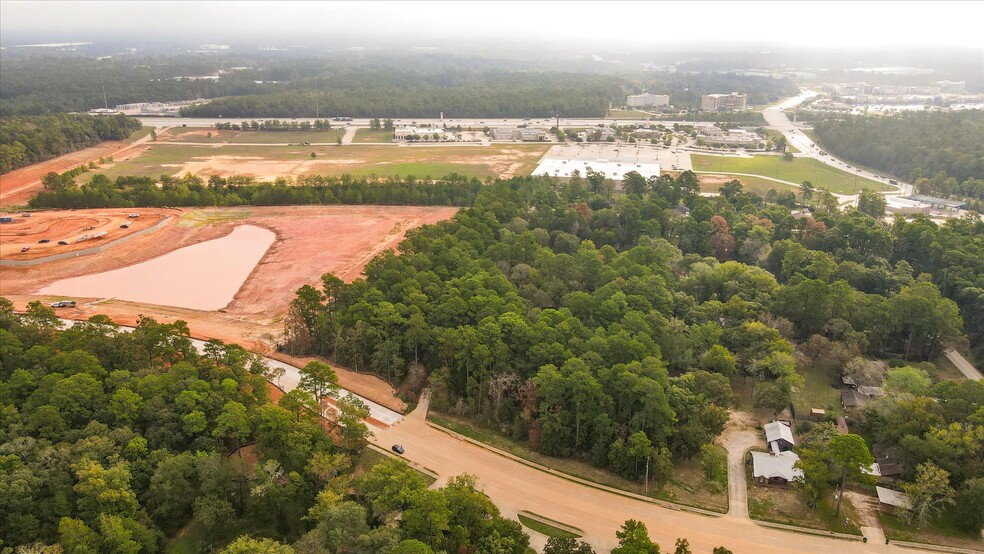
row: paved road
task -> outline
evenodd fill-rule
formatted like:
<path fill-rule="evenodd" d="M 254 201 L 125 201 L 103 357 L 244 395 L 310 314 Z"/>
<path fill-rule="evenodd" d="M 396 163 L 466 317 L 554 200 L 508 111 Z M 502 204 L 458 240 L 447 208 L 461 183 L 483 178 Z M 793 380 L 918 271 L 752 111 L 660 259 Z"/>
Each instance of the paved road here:
<path fill-rule="evenodd" d="M 945 352 L 947 357 L 968 379 L 981 381 L 984 377 L 980 372 L 956 350 L 950 349 Z"/>
<path fill-rule="evenodd" d="M 815 158 L 820 162 L 843 171 L 856 172 L 858 176 L 882 183 L 896 191 L 895 193 L 905 196 L 914 193 L 912 186 L 901 182 L 900 186 L 891 185 L 888 178 L 868 171 L 851 166 L 846 162 L 828 154 L 822 156 L 820 147 L 815 145 L 809 137 L 805 135 L 801 129 L 790 121 L 784 110 L 797 106 L 808 99 L 817 95 L 816 91 L 804 90 L 801 94 L 762 111 L 763 116 L 766 120 L 768 127 L 782 132 L 787 139 L 788 143 L 796 147 L 801 152 L 793 156 Z"/>
<path fill-rule="evenodd" d="M 585 538 L 598 552 L 607 552 L 617 544 L 615 532 L 626 519 L 635 518 L 646 523 L 653 539 L 661 544 L 663 551 L 671 551 L 676 538 L 687 537 L 694 552 L 709 553 L 715 546 L 726 546 L 737 554 L 811 554 L 881 552 L 913 552 L 894 545 L 868 544 L 790 532 L 760 526 L 747 519 L 735 517 L 711 517 L 664 508 L 657 505 L 575 483 L 556 475 L 546 473 L 494 453 L 425 425 L 427 403 L 425 399 L 399 423 L 385 430 L 377 431 L 373 440 L 380 447 L 387 448 L 396 443 L 404 445 L 406 458 L 439 474 L 441 483 L 458 474 L 469 473 L 477 476 L 480 486 L 507 517 L 515 517 L 520 510 L 527 510 L 585 530 Z"/>

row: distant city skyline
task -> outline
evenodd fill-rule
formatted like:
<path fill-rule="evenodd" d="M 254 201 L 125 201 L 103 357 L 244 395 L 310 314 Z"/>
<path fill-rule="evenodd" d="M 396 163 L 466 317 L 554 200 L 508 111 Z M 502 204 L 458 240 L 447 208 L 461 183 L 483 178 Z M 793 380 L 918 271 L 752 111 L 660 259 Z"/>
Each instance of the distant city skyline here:
<path fill-rule="evenodd" d="M 200 41 L 204 43 L 246 43 L 267 42 L 273 45 L 403 46 L 410 47 L 498 44 L 506 47 L 520 43 L 577 49 L 598 48 L 638 50 L 658 46 L 672 48 L 695 44 L 770 44 L 788 47 L 889 49 L 899 47 L 984 48 L 979 22 L 984 19 L 984 5 L 980 2 L 694 2 L 563 2 L 131 2 L 28 2 L 3 0 L 0 4 L 0 32 L 5 47 L 27 40 L 40 43 L 138 38 L 143 41 Z"/>

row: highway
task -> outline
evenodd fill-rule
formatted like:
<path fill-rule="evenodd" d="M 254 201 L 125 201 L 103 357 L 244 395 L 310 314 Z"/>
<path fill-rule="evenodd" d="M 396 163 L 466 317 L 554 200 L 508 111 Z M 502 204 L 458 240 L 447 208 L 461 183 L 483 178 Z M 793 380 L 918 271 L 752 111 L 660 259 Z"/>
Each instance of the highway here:
<path fill-rule="evenodd" d="M 855 172 L 858 176 L 880 182 L 891 188 L 897 189 L 900 196 L 906 196 L 914 192 L 912 185 L 900 182 L 900 185 L 891 185 L 888 177 L 882 176 L 866 170 L 851 166 L 847 162 L 840 160 L 829 154 L 821 154 L 822 149 L 814 144 L 812 140 L 795 124 L 789 119 L 784 110 L 792 108 L 817 95 L 816 91 L 804 90 L 800 95 L 788 99 L 776 105 L 761 111 L 768 127 L 780 131 L 787 139 L 788 143 L 801 151 L 793 156 L 814 158 L 820 162 L 846 172 Z"/>

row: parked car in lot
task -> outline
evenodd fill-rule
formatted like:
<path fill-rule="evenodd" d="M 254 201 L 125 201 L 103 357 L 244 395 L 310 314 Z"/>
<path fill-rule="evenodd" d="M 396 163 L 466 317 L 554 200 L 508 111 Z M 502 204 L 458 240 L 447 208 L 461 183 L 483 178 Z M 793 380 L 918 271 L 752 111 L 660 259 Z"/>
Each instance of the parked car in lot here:
<path fill-rule="evenodd" d="M 41 244 L 45 244 L 50 242 L 50 239 L 42 239 L 38 241 L 40 245 Z"/>
<path fill-rule="evenodd" d="M 392 450 L 396 453 L 402 455 L 405 451 L 401 444 L 395 444 L 392 446 Z"/>
<path fill-rule="evenodd" d="M 121 224 L 120 227 L 121 228 L 125 229 L 129 228 L 129 224 Z"/>
<path fill-rule="evenodd" d="M 76 307 L 76 301 L 72 300 L 61 300 L 50 304 L 50 307 L 54 308 L 71 307 Z"/>
<path fill-rule="evenodd" d="M 66 245 L 70 244 L 68 242 L 64 240 L 61 240 L 56 244 L 61 245 Z"/>

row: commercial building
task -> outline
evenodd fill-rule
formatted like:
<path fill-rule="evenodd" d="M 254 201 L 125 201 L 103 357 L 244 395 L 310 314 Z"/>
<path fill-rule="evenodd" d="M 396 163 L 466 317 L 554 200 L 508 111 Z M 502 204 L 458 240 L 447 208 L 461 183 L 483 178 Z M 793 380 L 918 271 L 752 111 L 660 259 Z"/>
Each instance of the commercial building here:
<path fill-rule="evenodd" d="M 650 107 L 660 107 L 669 105 L 669 95 L 658 95 L 646 93 L 635 95 L 628 95 L 627 98 L 626 105 L 631 108 Z"/>
<path fill-rule="evenodd" d="M 546 133 L 540 129 L 509 127 L 500 127 L 492 130 L 493 140 L 502 140 L 532 142 L 545 141 L 547 137 Z"/>
<path fill-rule="evenodd" d="M 397 127 L 394 131 L 394 140 L 409 140 L 413 139 L 418 140 L 443 140 L 447 138 L 447 134 L 444 129 L 436 127 L 427 127 L 405 126 L 403 127 Z"/>
<path fill-rule="evenodd" d="M 713 94 L 703 95 L 701 99 L 701 110 L 712 112 L 745 109 L 747 104 L 747 94 L 738 94 L 736 91 L 729 94 Z"/>

